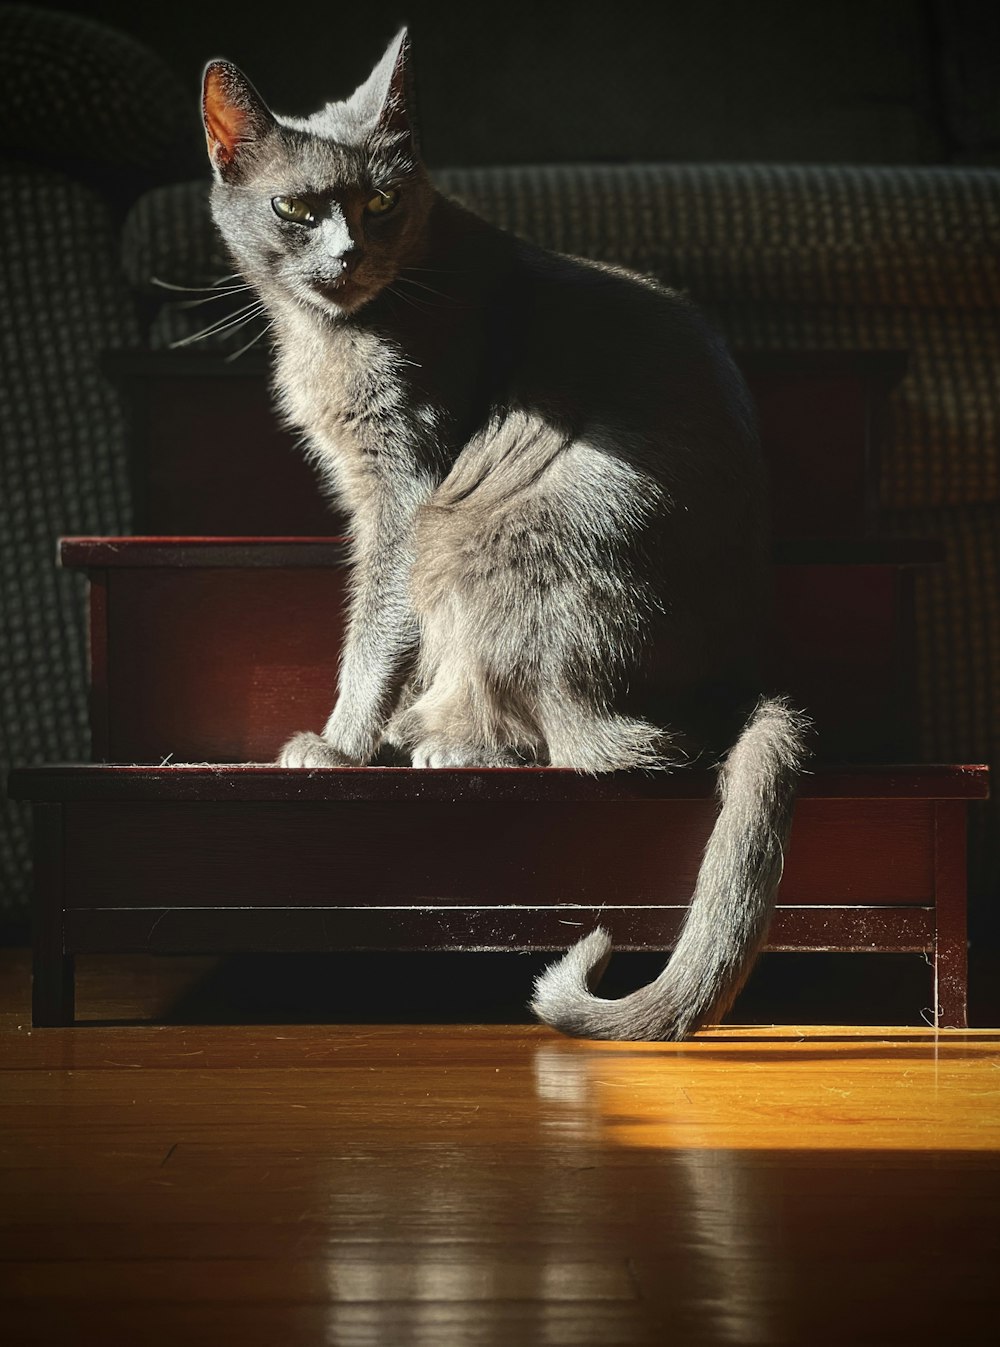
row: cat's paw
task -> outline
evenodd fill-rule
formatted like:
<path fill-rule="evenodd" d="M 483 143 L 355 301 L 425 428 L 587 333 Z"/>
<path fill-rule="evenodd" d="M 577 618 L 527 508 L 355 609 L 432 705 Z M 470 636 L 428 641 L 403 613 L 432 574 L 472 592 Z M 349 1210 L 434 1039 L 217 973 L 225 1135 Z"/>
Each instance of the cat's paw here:
<path fill-rule="evenodd" d="M 356 766 L 360 765 L 358 761 L 340 752 L 319 735 L 312 732 L 300 732 L 292 737 L 281 749 L 277 759 L 277 766 L 289 768 L 310 768 Z"/>
<path fill-rule="evenodd" d="M 412 752 L 412 767 L 417 768 L 438 768 L 473 767 L 482 768 L 520 765 L 520 761 L 512 751 L 490 749 L 473 745 L 446 745 L 434 740 L 425 740 L 415 746 Z"/>

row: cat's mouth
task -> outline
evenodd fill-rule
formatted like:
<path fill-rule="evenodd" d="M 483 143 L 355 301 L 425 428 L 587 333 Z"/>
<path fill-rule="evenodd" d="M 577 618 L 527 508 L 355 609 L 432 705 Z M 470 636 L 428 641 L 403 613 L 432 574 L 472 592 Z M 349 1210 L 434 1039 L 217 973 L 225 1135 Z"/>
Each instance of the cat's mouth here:
<path fill-rule="evenodd" d="M 334 279 L 318 279 L 311 282 L 311 287 L 316 294 L 329 303 L 333 303 L 340 309 L 354 309 L 369 296 L 364 285 L 359 283 L 354 276 L 344 275 Z"/>

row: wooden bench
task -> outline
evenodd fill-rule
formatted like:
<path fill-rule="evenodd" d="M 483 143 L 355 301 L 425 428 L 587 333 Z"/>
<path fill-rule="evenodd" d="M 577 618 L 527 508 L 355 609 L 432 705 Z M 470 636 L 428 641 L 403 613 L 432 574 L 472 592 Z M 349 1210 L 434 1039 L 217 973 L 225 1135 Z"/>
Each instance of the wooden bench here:
<path fill-rule="evenodd" d="M 138 538 L 66 538 L 60 548 L 61 564 L 87 573 L 90 595 L 92 752 L 95 759 L 122 762 L 200 761 L 271 761 L 292 732 L 324 724 L 334 698 L 347 588 L 346 541 L 335 538 Z M 778 545 L 774 632 L 770 642 L 769 682 L 808 709 L 819 728 L 819 753 L 849 761 L 901 761 L 914 755 L 910 615 L 914 570 L 939 559 L 939 544 L 901 539 L 788 540 Z"/>
<path fill-rule="evenodd" d="M 599 922 L 609 928 L 619 949 L 667 949 L 678 931 L 715 811 L 711 778 L 701 773 L 583 777 L 561 769 L 427 770 L 372 768 L 297 771 L 257 766 L 130 767 L 94 765 L 28 769 L 13 774 L 11 793 L 35 804 L 37 925 L 34 989 L 35 1025 L 73 1023 L 73 958 L 83 952 L 223 953 L 352 950 L 546 950 L 564 947 Z M 933 961 L 935 1024 L 960 1028 L 966 1023 L 965 805 L 988 791 L 983 767 L 919 766 L 821 770 L 803 779 L 769 949 L 927 953 Z"/>

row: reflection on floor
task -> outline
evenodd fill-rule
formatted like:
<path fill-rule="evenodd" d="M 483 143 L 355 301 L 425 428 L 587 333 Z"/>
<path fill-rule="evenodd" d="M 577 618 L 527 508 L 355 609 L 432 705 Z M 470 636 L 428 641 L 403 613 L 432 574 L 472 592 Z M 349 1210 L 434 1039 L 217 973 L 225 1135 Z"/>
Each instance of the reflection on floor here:
<path fill-rule="evenodd" d="M 270 1004 L 266 981 L 252 996 L 233 968 L 175 959 L 81 966 L 81 1028 L 32 1032 L 27 1026 L 25 958 L 8 954 L 0 966 L 0 1282 L 5 1340 L 18 1344 L 261 1344 L 496 1345 L 565 1344 L 974 1344 L 995 1342 L 1000 1258 L 1000 1033 L 744 1025 L 710 1031 L 689 1045 L 613 1045 L 567 1041 L 535 1025 L 502 1022 L 502 998 L 461 970 L 449 987 L 389 978 L 367 994 L 345 971 L 327 1025 L 262 1020 Z M 369 1023 L 404 997 L 431 1006 L 490 1010 L 494 1023 Z M 194 1020 L 199 1005 L 221 1019 L 256 1006 L 258 1024 L 148 1024 L 149 1017 Z M 272 983 L 270 1007 L 308 1009 L 311 972 L 303 967 L 299 997 Z"/>

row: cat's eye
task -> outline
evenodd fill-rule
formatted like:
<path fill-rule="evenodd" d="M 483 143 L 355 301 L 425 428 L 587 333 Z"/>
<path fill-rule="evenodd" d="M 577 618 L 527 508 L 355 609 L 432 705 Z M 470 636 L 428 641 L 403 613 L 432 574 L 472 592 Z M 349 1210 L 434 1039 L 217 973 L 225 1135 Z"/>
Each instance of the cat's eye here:
<path fill-rule="evenodd" d="M 310 225 L 316 223 L 315 218 L 307 202 L 301 199 L 279 196 L 275 196 L 271 202 L 274 211 L 281 219 L 301 224 Z"/>
<path fill-rule="evenodd" d="M 391 188 L 377 191 L 370 197 L 366 203 L 365 209 L 368 214 L 375 215 L 383 215 L 394 209 L 398 203 L 400 194 L 398 189 Z"/>

